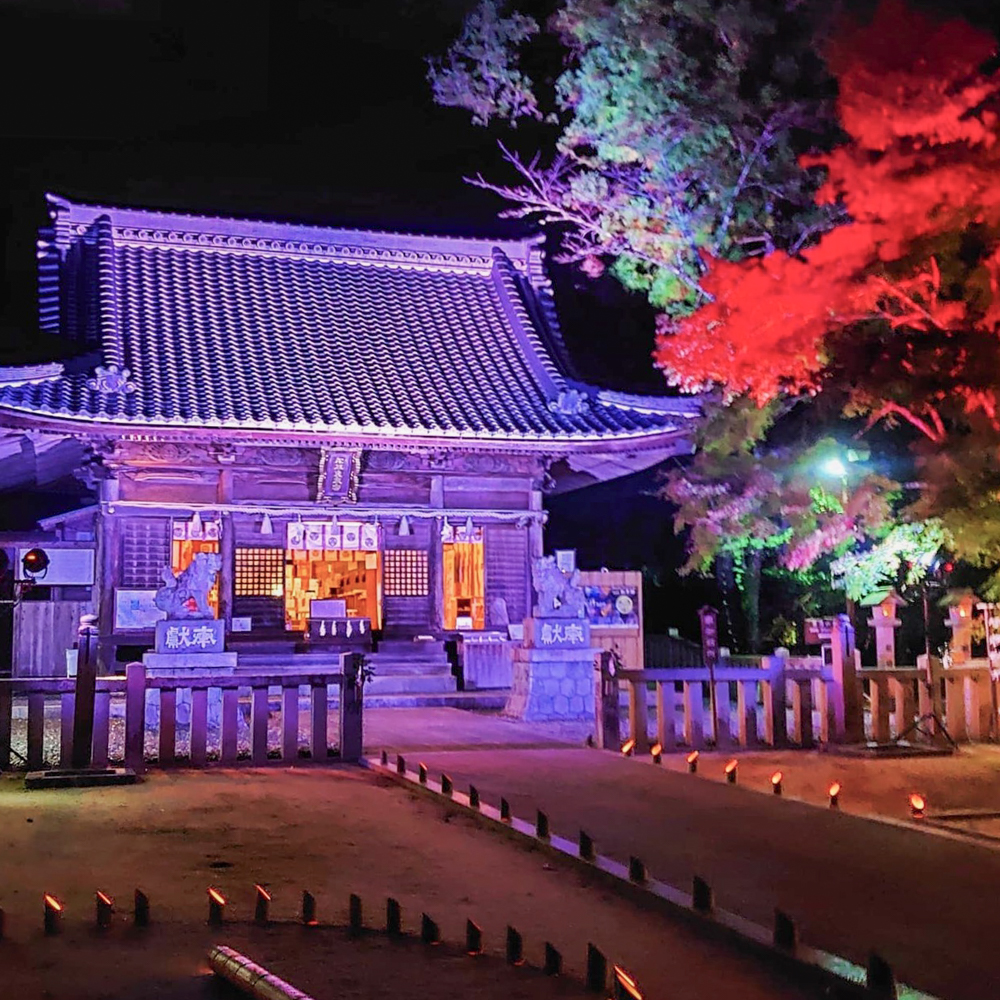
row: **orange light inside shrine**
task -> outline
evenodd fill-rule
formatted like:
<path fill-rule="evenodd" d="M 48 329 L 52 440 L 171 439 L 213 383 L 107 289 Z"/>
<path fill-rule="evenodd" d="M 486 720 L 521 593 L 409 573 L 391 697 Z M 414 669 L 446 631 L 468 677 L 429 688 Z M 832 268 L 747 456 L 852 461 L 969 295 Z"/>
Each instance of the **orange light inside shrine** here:
<path fill-rule="evenodd" d="M 635 739 L 631 738 L 621 745 L 621 752 L 623 756 L 630 756 L 635 747 L 636 743 Z"/>

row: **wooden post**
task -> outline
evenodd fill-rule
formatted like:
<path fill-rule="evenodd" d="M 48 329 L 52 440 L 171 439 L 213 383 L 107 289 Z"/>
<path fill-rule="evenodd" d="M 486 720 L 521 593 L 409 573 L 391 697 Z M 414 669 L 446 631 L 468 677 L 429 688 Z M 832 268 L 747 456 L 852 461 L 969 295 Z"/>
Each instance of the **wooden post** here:
<path fill-rule="evenodd" d="M 753 747 L 758 745 L 759 741 L 757 721 L 757 681 L 740 681 L 737 686 L 738 736 L 739 745 L 743 747 Z"/>
<path fill-rule="evenodd" d="M 97 669 L 97 647 L 98 641 L 97 616 L 84 614 L 81 618 L 78 634 L 78 659 L 74 713 L 72 764 L 74 768 L 80 769 L 90 767 L 93 735 L 94 709 Z"/>
<path fill-rule="evenodd" d="M 145 771 L 144 757 L 145 704 L 146 682 L 145 666 L 139 662 L 127 664 L 126 671 L 126 711 L 125 764 L 138 775 Z"/>
<path fill-rule="evenodd" d="M 992 705 L 992 696 L 990 688 L 990 678 L 987 670 L 977 670 L 974 674 L 970 673 L 966 678 L 966 695 L 969 708 L 970 738 L 979 741 L 989 739 L 991 735 Z"/>
<path fill-rule="evenodd" d="M 176 714 L 177 692 L 175 688 L 160 688 L 159 693 L 160 714 L 159 737 L 159 762 L 161 766 L 173 764 L 175 759 L 176 745 Z"/>
<path fill-rule="evenodd" d="M 60 702 L 60 754 L 59 765 L 63 768 L 72 768 L 72 749 L 75 695 L 71 691 L 61 695 Z"/>
<path fill-rule="evenodd" d="M 946 725 L 949 733 L 954 741 L 967 739 L 967 733 L 965 709 L 965 701 L 964 678 L 961 674 L 949 676 L 949 671 L 945 671 L 946 711 Z"/>
<path fill-rule="evenodd" d="M 97 622 L 99 633 L 107 637 L 114 631 L 114 609 L 115 588 L 120 585 L 121 571 L 121 522 L 119 517 L 102 512 L 98 517 L 97 530 L 98 550 L 96 555 L 99 572 L 93 592 L 98 614 Z M 114 646 L 108 641 L 99 644 L 98 654 L 105 674 L 113 672 Z M 118 499 L 118 480 L 116 475 L 100 483 L 100 495 L 102 500 L 111 501 Z M 89 738 L 86 745 L 90 746 Z"/>
<path fill-rule="evenodd" d="M 831 648 L 834 689 L 833 694 L 834 714 L 838 739 L 848 743 L 864 743 L 863 709 L 861 699 L 861 688 L 858 680 L 854 644 L 854 629 L 847 614 L 838 615 L 831 633 Z"/>
<path fill-rule="evenodd" d="M 704 734 L 703 723 L 704 707 L 701 681 L 684 681 L 683 686 L 684 712 L 684 738 L 687 745 L 692 748 L 701 748 L 704 744 Z"/>
<path fill-rule="evenodd" d="M 107 767 L 109 755 L 110 695 L 109 691 L 104 690 L 95 692 L 93 733 L 92 742 L 92 766 L 102 768 Z"/>
<path fill-rule="evenodd" d="M 813 710 L 812 685 L 812 677 L 805 678 L 793 678 L 792 693 L 793 721 L 793 742 L 804 748 L 812 747 L 814 743 L 813 724 L 812 714 Z"/>
<path fill-rule="evenodd" d="M 268 716 L 269 712 L 268 691 L 266 687 L 253 687 L 251 697 L 251 759 L 255 765 L 265 764 L 267 760 Z"/>
<path fill-rule="evenodd" d="M 314 683 L 311 688 L 311 741 L 310 746 L 312 759 L 316 761 L 326 761 L 328 756 L 328 705 L 326 678 L 322 678 L 320 683 Z"/>
<path fill-rule="evenodd" d="M 677 744 L 676 721 L 676 707 L 677 703 L 675 685 L 673 681 L 656 681 L 656 690 L 657 739 L 665 750 L 674 749 Z"/>
<path fill-rule="evenodd" d="M 238 744 L 237 740 L 238 728 L 238 688 L 223 688 L 222 693 L 221 744 L 221 761 L 225 764 L 236 764 L 238 756 Z"/>
<path fill-rule="evenodd" d="M 10 681 L 0 680 L 0 769 L 9 768 L 11 755 L 10 746 L 12 725 L 13 691 Z"/>
<path fill-rule="evenodd" d="M 869 680 L 871 715 L 872 738 L 875 743 L 888 743 L 890 739 L 889 714 L 889 691 L 888 678 L 871 676 Z"/>
<path fill-rule="evenodd" d="M 716 747 L 722 748 L 733 746 L 730 724 L 730 717 L 731 711 L 729 681 L 716 681 L 715 686 L 715 695 L 714 699 L 715 717 L 714 723 Z"/>
<path fill-rule="evenodd" d="M 231 632 L 235 573 L 235 528 L 232 514 L 224 511 L 221 515 L 221 535 L 219 543 L 219 551 L 221 564 L 218 579 L 219 610 L 218 617 L 225 622 L 225 631 L 227 635 Z M 220 475 L 220 491 L 231 492 L 232 469 L 222 469 Z"/>
<path fill-rule="evenodd" d="M 203 767 L 207 761 L 207 711 L 208 691 L 207 687 L 192 688 L 191 727 L 191 747 L 190 758 L 192 767 Z"/>
<path fill-rule="evenodd" d="M 360 760 L 363 750 L 363 699 L 362 680 L 360 676 L 361 655 L 356 653 L 345 653 L 340 655 L 340 662 L 342 675 L 339 711 L 339 732 L 340 756 L 342 761 L 355 763 Z"/>
<path fill-rule="evenodd" d="M 292 761 L 296 759 L 298 750 L 299 696 L 299 690 L 297 685 L 282 688 L 282 759 L 286 761 Z"/>
<path fill-rule="evenodd" d="M 27 765 L 30 770 L 36 770 L 41 768 L 43 763 L 44 747 L 44 693 L 28 693 L 27 746 Z"/>
<path fill-rule="evenodd" d="M 630 678 L 628 682 L 628 697 L 630 736 L 635 740 L 635 753 L 640 754 L 647 752 L 649 748 L 648 734 L 647 691 L 645 681 Z"/>
<path fill-rule="evenodd" d="M 892 721 L 896 736 L 898 737 L 909 729 L 915 720 L 915 702 L 912 681 L 890 677 L 889 682 L 889 691 L 894 703 L 894 709 L 892 713 Z"/>

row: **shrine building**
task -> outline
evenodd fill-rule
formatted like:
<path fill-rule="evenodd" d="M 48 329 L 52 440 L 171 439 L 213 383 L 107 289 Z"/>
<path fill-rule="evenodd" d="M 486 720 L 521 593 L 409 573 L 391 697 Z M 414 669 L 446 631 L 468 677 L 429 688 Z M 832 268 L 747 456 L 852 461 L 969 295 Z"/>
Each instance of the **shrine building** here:
<path fill-rule="evenodd" d="M 649 467 L 690 448 L 687 426 L 699 407 L 695 399 L 627 395 L 585 384 L 576 377 L 562 340 L 540 241 L 428 237 L 85 205 L 50 195 L 51 226 L 41 231 L 38 256 L 40 325 L 68 341 L 65 362 L 0 370 L 0 430 L 7 441 L 25 438 L 37 452 L 65 448 L 93 483 L 94 502 L 41 523 L 53 562 L 50 577 L 37 580 L 50 602 L 71 601 L 98 614 L 106 671 L 150 644 L 159 612 L 152 600 L 167 568 L 179 574 L 197 553 L 218 553 L 222 566 L 209 603 L 225 623 L 229 648 L 295 655 L 318 643 L 364 646 L 371 638 L 432 640 L 520 623 L 531 610 L 530 560 L 543 552 L 543 492 L 574 489 Z"/>

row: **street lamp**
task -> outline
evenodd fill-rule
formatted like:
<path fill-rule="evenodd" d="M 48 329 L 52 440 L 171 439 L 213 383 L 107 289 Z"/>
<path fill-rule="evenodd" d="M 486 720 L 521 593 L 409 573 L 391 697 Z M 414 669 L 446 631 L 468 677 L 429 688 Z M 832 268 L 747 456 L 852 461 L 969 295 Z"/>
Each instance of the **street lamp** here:
<path fill-rule="evenodd" d="M 824 461 L 822 465 L 823 471 L 828 475 L 844 479 L 847 474 L 847 469 L 842 460 L 837 456 L 831 456 Z"/>

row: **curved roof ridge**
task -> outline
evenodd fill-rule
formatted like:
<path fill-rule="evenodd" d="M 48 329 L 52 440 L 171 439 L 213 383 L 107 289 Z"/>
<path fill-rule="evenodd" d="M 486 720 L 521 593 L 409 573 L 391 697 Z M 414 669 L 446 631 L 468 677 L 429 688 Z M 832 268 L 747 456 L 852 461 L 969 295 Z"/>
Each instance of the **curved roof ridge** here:
<path fill-rule="evenodd" d="M 623 409 L 652 414 L 665 414 L 695 417 L 701 413 L 701 397 L 693 396 L 657 396 L 636 394 L 603 389 L 598 389 L 597 394 L 598 402 Z"/>
<path fill-rule="evenodd" d="M 64 365 L 59 362 L 48 363 L 0 366 L 0 386 L 12 386 L 35 384 L 56 379 L 64 374 Z"/>
<path fill-rule="evenodd" d="M 492 252 L 493 262 L 493 281 L 505 312 L 532 371 L 536 376 L 542 389 L 551 400 L 566 388 L 566 375 L 548 349 L 540 332 L 537 328 L 517 279 L 517 274 L 510 260 L 500 247 L 494 247 Z"/>
<path fill-rule="evenodd" d="M 489 259 L 493 247 L 500 246 L 527 272 L 543 238 L 540 234 L 517 238 L 489 238 L 453 235 L 430 235 L 405 231 L 347 227 L 305 222 L 183 212 L 173 210 L 107 205 L 73 201 L 51 192 L 46 194 L 57 242 L 68 234 L 70 223 L 90 223 L 107 214 L 113 226 L 121 228 L 186 229 L 207 235 L 211 233 L 307 242 L 311 240 L 326 245 L 350 242 L 353 238 L 388 250 L 413 248 L 441 256 L 471 254 Z"/>

